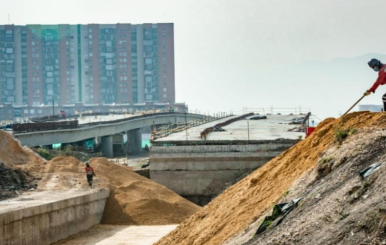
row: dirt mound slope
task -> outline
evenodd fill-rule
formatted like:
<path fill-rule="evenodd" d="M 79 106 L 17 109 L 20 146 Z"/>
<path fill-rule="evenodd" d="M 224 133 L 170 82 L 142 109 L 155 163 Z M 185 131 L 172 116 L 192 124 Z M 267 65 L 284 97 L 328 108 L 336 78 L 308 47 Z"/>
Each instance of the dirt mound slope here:
<path fill-rule="evenodd" d="M 2 163 L 0 163 L 0 200 L 6 199 L 18 196 L 18 195 L 22 191 L 28 190 L 32 188 L 36 188 L 37 184 L 37 181 L 26 173 L 20 170 L 15 170 L 11 168 L 6 166 Z"/>
<path fill-rule="evenodd" d="M 13 139 L 12 135 L 8 133 L 1 130 L 0 131 L 0 162 L 4 163 L 5 166 L 11 167 L 17 165 L 25 164 L 32 161 L 33 162 L 38 162 L 42 163 L 43 161 L 39 158 L 31 151 L 24 148 L 19 144 L 19 142 L 14 139 Z"/>
<path fill-rule="evenodd" d="M 94 187 L 99 188 L 110 188 L 110 195 L 107 201 L 102 221 L 105 224 L 151 225 L 178 224 L 191 215 L 200 209 L 200 207 L 188 201 L 165 187 L 135 173 L 129 168 L 112 163 L 105 158 L 93 158 L 89 161 L 97 176 L 94 180 Z M 56 157 L 44 164 L 37 167 L 32 164 L 25 166 L 29 169 L 39 170 L 42 173 L 46 173 L 39 185 L 39 189 L 45 190 L 74 189 L 83 189 L 88 188 L 86 180 L 85 167 L 84 163 L 71 156 Z"/>
<path fill-rule="evenodd" d="M 284 220 L 279 226 L 270 229 L 252 239 L 253 234 L 244 234 L 250 241 L 246 243 L 242 243 L 243 239 L 235 239 L 227 244 L 246 244 L 250 245 L 287 244 L 385 244 L 386 238 L 386 182 L 384 178 L 386 171 L 386 129 L 360 129 L 340 145 L 333 145 L 322 155 L 314 169 L 300 179 L 291 189 L 288 195 L 279 202 L 287 202 L 302 195 L 303 200 Z M 359 172 L 375 163 L 384 163 L 378 171 L 364 179 L 360 177 Z M 254 227 L 250 227 L 250 231 L 256 231 L 259 221 Z"/>
<path fill-rule="evenodd" d="M 201 208 L 188 201 L 165 187 L 137 174 L 128 168 L 111 163 L 105 158 L 93 158 L 89 161 L 98 176 L 108 181 L 110 189 L 110 196 L 106 204 L 104 216 L 101 223 L 111 224 L 155 225 L 176 224 L 180 223 Z"/>
<path fill-rule="evenodd" d="M 225 191 L 205 207 L 184 222 L 175 230 L 155 244 L 159 245 L 174 244 L 178 245 L 220 244 L 243 230 L 256 220 L 274 204 L 276 204 L 282 197 L 284 193 L 288 191 L 295 181 L 315 166 L 321 154 L 330 146 L 334 143 L 335 134 L 337 129 L 342 128 L 346 129 L 351 127 L 356 128 L 370 127 L 379 128 L 386 127 L 386 113 L 357 112 L 349 114 L 344 117 L 337 119 L 330 118 L 319 124 L 316 130 L 311 136 L 295 145 L 285 152 L 273 159 L 268 163 Z"/>

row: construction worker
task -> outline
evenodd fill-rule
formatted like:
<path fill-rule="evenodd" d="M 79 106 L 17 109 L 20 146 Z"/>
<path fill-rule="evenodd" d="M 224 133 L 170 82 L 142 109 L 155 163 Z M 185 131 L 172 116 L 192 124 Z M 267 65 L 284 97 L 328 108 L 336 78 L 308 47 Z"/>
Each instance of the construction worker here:
<path fill-rule="evenodd" d="M 94 171 L 92 167 L 90 166 L 88 161 L 85 162 L 86 166 L 85 171 L 86 171 L 87 181 L 90 187 L 91 189 L 92 187 L 93 176 L 96 176 Z"/>
<path fill-rule="evenodd" d="M 377 79 L 371 88 L 364 93 L 365 96 L 367 96 L 371 94 L 372 91 L 374 94 L 379 85 L 383 85 L 386 84 L 386 65 L 380 62 L 382 61 L 375 59 L 371 59 L 368 63 L 369 66 L 376 72 L 378 72 L 378 77 Z M 384 111 L 386 111 L 386 92 L 382 97 L 384 107 Z"/>

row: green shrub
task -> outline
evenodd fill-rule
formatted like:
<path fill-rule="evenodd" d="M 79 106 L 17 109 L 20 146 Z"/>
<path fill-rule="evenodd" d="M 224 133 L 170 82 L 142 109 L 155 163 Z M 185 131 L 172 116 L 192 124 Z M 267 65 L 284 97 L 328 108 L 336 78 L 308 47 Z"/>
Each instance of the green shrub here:
<path fill-rule="evenodd" d="M 51 160 L 53 157 L 46 149 L 42 148 L 38 148 L 37 151 L 38 154 L 42 157 L 48 160 Z"/>
<path fill-rule="evenodd" d="M 337 142 L 341 144 L 348 136 L 356 133 L 358 131 L 354 128 L 351 127 L 346 129 L 339 128 L 335 131 L 335 135 L 334 136 L 335 142 Z"/>
<path fill-rule="evenodd" d="M 289 190 L 287 191 L 283 194 L 283 197 L 289 196 L 287 195 L 291 192 Z"/>
<path fill-rule="evenodd" d="M 66 145 L 64 148 L 64 155 L 70 155 L 73 149 L 72 145 Z"/>
<path fill-rule="evenodd" d="M 321 163 L 324 164 L 329 162 L 334 158 L 331 156 L 324 158 L 321 159 Z"/>

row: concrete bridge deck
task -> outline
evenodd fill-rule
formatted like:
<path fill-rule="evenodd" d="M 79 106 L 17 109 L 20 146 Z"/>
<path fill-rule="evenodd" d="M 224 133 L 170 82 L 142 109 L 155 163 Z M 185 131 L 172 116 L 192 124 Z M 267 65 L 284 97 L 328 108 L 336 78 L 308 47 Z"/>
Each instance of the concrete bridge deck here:
<path fill-rule="evenodd" d="M 291 132 L 287 130 L 300 125 L 289 124 L 298 116 L 292 115 L 268 115 L 267 119 L 255 120 L 239 120 L 222 128 L 226 131 L 220 132 L 212 132 L 208 134 L 206 141 L 245 141 L 249 140 L 254 141 L 284 139 L 297 140 L 300 136 L 304 137 L 304 132 Z M 231 119 L 238 116 L 232 116 L 200 125 L 200 126 L 189 128 L 186 132 L 184 131 L 172 134 L 166 137 L 160 138 L 154 141 L 157 142 L 187 141 L 200 141 L 200 132 L 208 127 L 212 127 L 217 124 Z"/>
<path fill-rule="evenodd" d="M 45 131 L 18 133 L 14 134 L 14 137 L 20 141 L 22 145 L 31 146 L 50 145 L 60 143 L 71 143 L 92 138 L 115 135 L 124 132 L 154 125 L 155 124 L 166 124 L 173 122 L 184 123 L 185 121 L 199 120 L 205 117 L 204 115 L 179 113 L 162 113 L 156 114 L 123 118 L 111 121 L 98 121 L 98 118 L 95 122 L 81 124 L 79 127 L 70 129 L 61 129 Z"/>

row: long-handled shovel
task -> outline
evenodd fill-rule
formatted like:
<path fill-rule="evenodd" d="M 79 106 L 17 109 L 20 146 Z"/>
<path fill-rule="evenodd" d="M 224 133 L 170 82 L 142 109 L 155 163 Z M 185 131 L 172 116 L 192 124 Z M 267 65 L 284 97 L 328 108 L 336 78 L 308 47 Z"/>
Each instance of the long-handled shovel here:
<path fill-rule="evenodd" d="M 363 95 L 359 100 L 346 111 L 342 116 L 344 116 L 354 107 L 367 95 Z"/>

